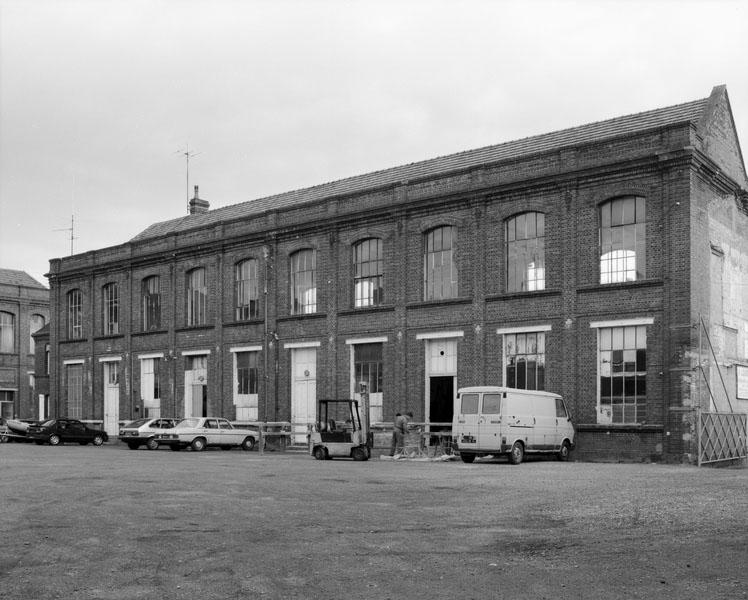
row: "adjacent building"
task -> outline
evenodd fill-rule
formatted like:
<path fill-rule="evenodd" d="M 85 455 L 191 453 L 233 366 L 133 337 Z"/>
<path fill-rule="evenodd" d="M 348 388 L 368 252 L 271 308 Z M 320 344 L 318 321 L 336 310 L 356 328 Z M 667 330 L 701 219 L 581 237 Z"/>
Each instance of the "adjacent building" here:
<path fill-rule="evenodd" d="M 736 371 L 748 364 L 748 181 L 726 90 L 722 85 L 700 100 L 388 169 L 212 210 L 195 188 L 189 215 L 152 225 L 124 244 L 51 261 L 50 386 L 53 413 L 100 421 L 114 435 L 119 421 L 147 415 L 220 415 L 236 420 L 313 422 L 318 398 L 356 398 L 366 382 L 372 422 L 391 420 L 396 412 L 412 410 L 417 421 L 451 423 L 455 390 L 464 385 L 495 384 L 562 393 L 574 416 L 580 457 L 621 460 L 688 460 L 694 451 L 693 426 L 697 410 L 743 410 Z"/>
<path fill-rule="evenodd" d="M 35 342 L 33 334 L 44 327 L 49 322 L 49 290 L 26 272 L 0 268 L 0 419 L 15 418 L 34 418 L 48 409 L 44 399 L 39 400 L 36 392 L 35 371 Z"/>

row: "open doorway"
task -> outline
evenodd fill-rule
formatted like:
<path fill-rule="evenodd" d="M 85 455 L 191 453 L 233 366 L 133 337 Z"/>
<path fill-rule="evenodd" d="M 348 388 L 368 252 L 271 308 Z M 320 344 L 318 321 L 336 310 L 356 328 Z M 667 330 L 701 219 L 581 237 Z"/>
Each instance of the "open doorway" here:
<path fill-rule="evenodd" d="M 433 423 L 452 423 L 453 416 L 454 388 L 454 376 L 431 376 L 429 379 L 429 421 Z M 445 428 L 444 426 L 432 426 L 430 431 L 439 431 Z"/>

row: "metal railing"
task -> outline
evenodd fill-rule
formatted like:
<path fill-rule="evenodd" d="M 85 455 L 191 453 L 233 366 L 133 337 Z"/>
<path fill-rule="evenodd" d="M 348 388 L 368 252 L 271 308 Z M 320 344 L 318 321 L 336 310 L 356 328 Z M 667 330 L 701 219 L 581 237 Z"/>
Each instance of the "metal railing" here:
<path fill-rule="evenodd" d="M 698 466 L 705 464 L 743 459 L 748 458 L 748 414 L 742 413 L 725 413 L 709 412 L 698 409 L 697 414 L 698 460 Z"/>

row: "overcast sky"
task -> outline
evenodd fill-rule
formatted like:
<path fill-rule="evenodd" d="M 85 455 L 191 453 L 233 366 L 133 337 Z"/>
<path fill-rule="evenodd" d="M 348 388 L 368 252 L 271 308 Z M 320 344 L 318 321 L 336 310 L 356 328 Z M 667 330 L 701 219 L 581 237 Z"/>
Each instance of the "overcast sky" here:
<path fill-rule="evenodd" d="M 70 255 L 70 216 L 75 215 L 75 254 L 123 243 L 153 223 L 183 216 L 187 213 L 186 149 L 193 153 L 188 177 L 213 208 L 424 159 L 706 97 L 715 85 L 726 84 L 744 153 L 748 143 L 748 2 L 727 0 L 414 2 L 402 1 L 168 1 L 0 0 L 0 267 L 24 270 L 45 284 L 50 258 Z"/>

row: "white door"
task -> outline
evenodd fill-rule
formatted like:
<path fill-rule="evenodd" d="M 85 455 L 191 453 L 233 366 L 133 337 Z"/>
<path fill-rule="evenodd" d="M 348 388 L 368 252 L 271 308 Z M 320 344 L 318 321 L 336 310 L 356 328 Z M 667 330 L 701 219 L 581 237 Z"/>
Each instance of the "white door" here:
<path fill-rule="evenodd" d="M 113 436 L 118 435 L 119 429 L 119 362 L 115 361 L 103 362 L 104 368 L 104 428 L 108 435 Z"/>
<path fill-rule="evenodd" d="M 292 444 L 305 444 L 307 440 L 308 425 L 313 424 L 316 420 L 316 348 L 297 348 L 292 350 L 292 405 L 291 420 L 293 428 Z"/>
<path fill-rule="evenodd" d="M 196 417 L 203 417 L 207 416 L 207 400 L 206 396 L 207 384 L 207 355 L 188 356 L 188 367 L 185 371 L 185 418 Z"/>

